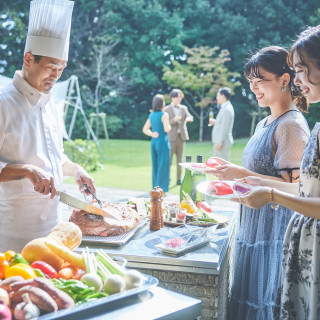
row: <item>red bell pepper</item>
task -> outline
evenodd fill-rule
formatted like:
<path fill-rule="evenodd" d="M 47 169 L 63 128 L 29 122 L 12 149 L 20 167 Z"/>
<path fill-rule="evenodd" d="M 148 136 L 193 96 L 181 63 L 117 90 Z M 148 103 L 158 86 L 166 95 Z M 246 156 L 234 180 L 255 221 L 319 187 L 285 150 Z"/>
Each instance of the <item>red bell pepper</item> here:
<path fill-rule="evenodd" d="M 212 212 L 212 211 L 209 205 L 206 201 L 201 201 L 197 203 L 197 207 L 200 209 L 201 208 L 205 210 L 207 212 Z"/>
<path fill-rule="evenodd" d="M 215 183 L 213 183 L 208 185 L 207 192 L 210 193 L 214 193 L 217 195 L 225 195 L 232 194 L 233 192 L 233 191 L 229 184 L 228 184 L 224 182 L 217 181 L 210 181 Z"/>
<path fill-rule="evenodd" d="M 216 167 L 220 165 L 214 157 L 210 157 L 205 163 L 207 167 L 215 168 Z"/>
<path fill-rule="evenodd" d="M 36 269 L 40 269 L 44 274 L 50 278 L 57 278 L 58 274 L 57 272 L 52 266 L 45 262 L 41 261 L 34 261 L 31 265 L 32 268 Z"/>

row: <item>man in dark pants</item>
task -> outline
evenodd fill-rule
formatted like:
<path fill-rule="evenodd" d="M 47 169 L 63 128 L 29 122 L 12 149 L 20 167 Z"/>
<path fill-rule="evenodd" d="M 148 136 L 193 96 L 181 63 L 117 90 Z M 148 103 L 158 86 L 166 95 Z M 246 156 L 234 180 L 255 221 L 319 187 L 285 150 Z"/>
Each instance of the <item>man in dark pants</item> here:
<path fill-rule="evenodd" d="M 190 139 L 189 137 L 186 124 L 193 121 L 193 116 L 189 113 L 188 109 L 185 105 L 181 105 L 181 102 L 184 96 L 180 89 L 173 89 L 170 93 L 171 104 L 165 107 L 165 112 L 167 112 L 169 116 L 170 126 L 171 124 L 171 129 L 168 133 L 171 148 L 170 163 L 172 165 L 172 159 L 174 154 L 176 154 L 177 170 L 177 184 L 181 186 L 181 166 L 178 164 L 182 162 L 182 158 L 185 141 Z"/>

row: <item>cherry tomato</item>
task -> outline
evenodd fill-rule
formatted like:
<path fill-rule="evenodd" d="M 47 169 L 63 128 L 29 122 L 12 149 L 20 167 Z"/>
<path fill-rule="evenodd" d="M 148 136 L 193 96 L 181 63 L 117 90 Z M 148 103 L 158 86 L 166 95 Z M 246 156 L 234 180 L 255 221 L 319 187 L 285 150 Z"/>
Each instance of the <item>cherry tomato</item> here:
<path fill-rule="evenodd" d="M 34 261 L 31 265 L 32 268 L 36 269 L 40 269 L 44 274 L 50 278 L 57 278 L 57 272 L 52 266 L 45 262 L 41 261 Z"/>
<path fill-rule="evenodd" d="M 214 157 L 211 157 L 205 162 L 206 166 L 214 168 L 220 165 L 217 161 L 217 160 L 214 159 Z"/>
<path fill-rule="evenodd" d="M 197 207 L 200 208 L 204 209 L 206 212 L 212 212 L 212 211 L 209 205 L 206 201 L 201 201 L 197 203 Z"/>

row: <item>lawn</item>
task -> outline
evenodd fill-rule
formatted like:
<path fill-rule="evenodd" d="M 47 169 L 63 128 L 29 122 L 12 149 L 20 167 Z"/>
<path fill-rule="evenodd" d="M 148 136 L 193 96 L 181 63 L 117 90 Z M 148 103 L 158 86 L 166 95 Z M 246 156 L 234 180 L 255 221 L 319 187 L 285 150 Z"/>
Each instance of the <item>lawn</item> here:
<path fill-rule="evenodd" d="M 106 158 L 101 157 L 99 162 L 103 165 L 103 169 L 90 173 L 95 180 L 97 186 L 133 190 L 149 191 L 152 187 L 152 180 L 151 176 L 152 166 L 151 162 L 150 141 L 142 140 L 116 140 L 99 140 L 100 144 L 106 155 Z M 213 146 L 211 142 L 187 142 L 185 148 L 184 155 L 192 155 L 192 161 L 196 161 L 196 155 L 202 155 L 204 161 L 212 155 Z M 231 149 L 231 162 L 241 165 L 241 157 L 243 149 L 249 139 L 237 139 Z M 179 186 L 175 185 L 176 181 L 176 162 L 174 157 L 170 175 L 171 180 L 169 193 L 178 194 L 179 190 Z M 71 184 L 73 179 L 69 179 L 66 182 Z"/>

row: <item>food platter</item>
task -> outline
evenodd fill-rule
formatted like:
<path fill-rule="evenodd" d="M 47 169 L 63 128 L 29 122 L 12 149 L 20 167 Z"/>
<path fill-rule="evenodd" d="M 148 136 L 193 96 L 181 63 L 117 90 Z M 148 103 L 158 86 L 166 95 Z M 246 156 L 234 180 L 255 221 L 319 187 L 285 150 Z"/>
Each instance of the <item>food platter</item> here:
<path fill-rule="evenodd" d="M 238 197 L 238 194 L 234 189 L 232 194 L 222 195 L 217 195 L 214 193 L 210 193 L 207 191 L 210 183 L 212 181 L 205 181 L 207 182 L 203 182 L 197 185 L 197 190 L 202 193 L 208 196 L 216 198 L 230 199 L 231 198 Z M 222 180 L 219 182 L 222 182 L 227 183 L 232 189 L 234 182 L 235 181 L 227 180 Z"/>
<path fill-rule="evenodd" d="M 82 244 L 87 243 L 97 243 L 106 245 L 111 246 L 120 246 L 124 244 L 141 228 L 148 222 L 148 218 L 142 218 L 135 228 L 121 235 L 115 236 L 102 237 L 98 236 L 83 236 L 82 239 Z"/>
<path fill-rule="evenodd" d="M 142 273 L 144 281 L 142 287 L 135 288 L 128 290 L 123 291 L 123 292 L 111 295 L 110 296 L 76 306 L 71 309 L 64 309 L 54 313 L 50 313 L 45 315 L 38 318 L 40 320 L 66 319 L 71 320 L 77 320 L 85 311 L 88 315 L 89 311 L 93 316 L 96 310 L 100 310 L 104 307 L 116 301 L 124 299 L 142 292 L 146 291 L 159 284 L 159 282 L 157 278 L 147 275 Z"/>

